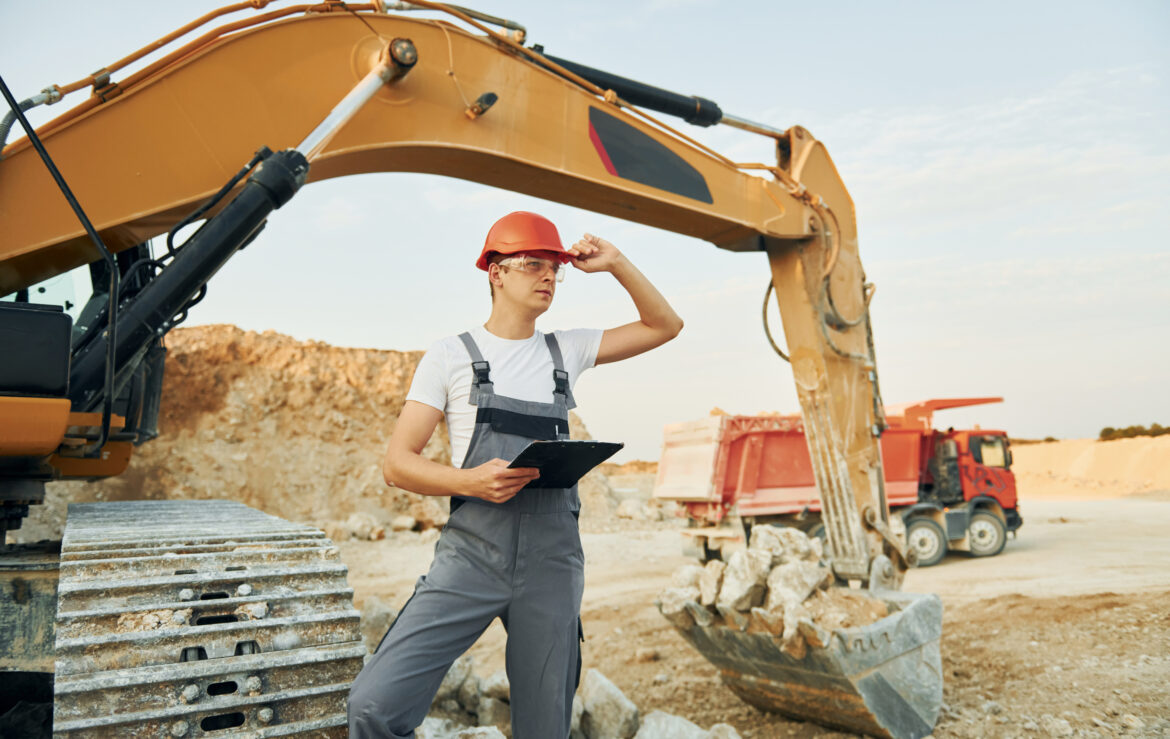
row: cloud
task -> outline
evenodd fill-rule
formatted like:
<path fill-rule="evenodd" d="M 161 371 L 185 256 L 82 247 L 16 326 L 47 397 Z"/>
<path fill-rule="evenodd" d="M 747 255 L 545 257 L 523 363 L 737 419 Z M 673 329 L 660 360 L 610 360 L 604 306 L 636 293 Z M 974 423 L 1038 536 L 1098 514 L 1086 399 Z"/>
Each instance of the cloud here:
<path fill-rule="evenodd" d="M 895 224 L 902 234 L 927 235 L 952 227 L 957 219 L 968 218 L 975 227 L 993 215 L 1016 222 L 1005 236 L 1015 241 L 1042 233 L 1055 236 L 1075 232 L 1099 234 L 1117 230 L 1118 223 L 1093 212 L 1121 208 L 1131 201 L 1170 194 L 1170 155 L 1160 133 L 1170 117 L 1151 102 L 1161 82 L 1145 67 L 1131 67 L 1072 75 L 1048 89 L 1026 96 L 981 101 L 955 109 L 931 108 L 903 111 L 869 109 L 831 126 L 824 134 L 838 143 L 834 154 L 862 215 Z M 1167 223 L 1163 208 L 1131 210 L 1126 228 Z M 1078 219 L 1074 228 L 1068 221 L 1070 215 Z"/>
<path fill-rule="evenodd" d="M 816 134 L 828 145 L 857 206 L 862 238 L 878 234 L 882 239 L 921 240 L 951 236 L 1003 245 L 1075 237 L 1086 246 L 1089 239 L 1126 230 L 1170 228 L 1170 214 L 1157 204 L 1170 196 L 1170 151 L 1163 133 L 1170 121 L 1163 82 L 1150 66 L 1141 65 L 1070 74 L 1056 83 L 1024 95 L 985 97 L 962 106 L 874 107 L 820 123 Z M 758 120 L 783 120 L 793 112 L 776 105 L 758 112 Z M 746 152 L 746 141 L 733 144 L 737 157 Z"/>

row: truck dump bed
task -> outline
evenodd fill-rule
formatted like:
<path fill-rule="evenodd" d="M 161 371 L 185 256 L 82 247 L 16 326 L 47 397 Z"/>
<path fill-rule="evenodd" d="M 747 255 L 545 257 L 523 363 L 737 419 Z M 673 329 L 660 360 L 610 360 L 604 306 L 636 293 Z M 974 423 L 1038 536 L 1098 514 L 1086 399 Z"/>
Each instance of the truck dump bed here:
<path fill-rule="evenodd" d="M 664 441 L 653 497 L 688 504 L 713 504 L 736 502 L 741 516 L 785 514 L 820 510 L 820 502 L 800 416 L 718 416 L 665 426 Z M 881 441 L 887 495 L 890 505 L 912 503 L 917 499 L 924 431 L 918 429 L 892 428 L 884 431 Z"/>
<path fill-rule="evenodd" d="M 683 503 L 695 519 L 719 521 L 723 514 L 713 515 L 709 512 L 735 504 L 741 517 L 819 512 L 821 507 L 801 415 L 772 414 L 751 416 L 721 415 L 664 426 L 664 441 L 653 497 Z M 998 397 L 934 399 L 887 408 L 887 428 L 882 432 L 880 443 L 887 504 L 892 507 L 916 504 L 933 444 L 932 416 L 935 411 L 1003 401 Z"/>

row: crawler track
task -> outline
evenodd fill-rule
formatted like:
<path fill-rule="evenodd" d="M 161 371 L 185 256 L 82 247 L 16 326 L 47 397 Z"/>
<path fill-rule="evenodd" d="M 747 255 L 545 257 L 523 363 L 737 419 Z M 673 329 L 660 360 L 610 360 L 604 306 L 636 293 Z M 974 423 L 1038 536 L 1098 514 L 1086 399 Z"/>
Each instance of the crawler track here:
<path fill-rule="evenodd" d="M 226 501 L 143 501 L 71 505 L 62 545 L 56 626 L 54 737 L 129 736 L 346 736 L 346 694 L 365 654 L 344 565 L 335 546 L 318 530 L 264 514 L 238 503 Z"/>

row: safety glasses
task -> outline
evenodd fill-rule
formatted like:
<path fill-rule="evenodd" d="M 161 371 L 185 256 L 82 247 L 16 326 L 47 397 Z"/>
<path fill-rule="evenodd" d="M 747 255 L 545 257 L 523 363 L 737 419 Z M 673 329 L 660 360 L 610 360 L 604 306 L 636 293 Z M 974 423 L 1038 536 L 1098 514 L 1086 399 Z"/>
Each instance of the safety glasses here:
<path fill-rule="evenodd" d="M 546 270 L 552 270 L 556 282 L 563 282 L 566 272 L 563 265 L 559 261 L 531 256 L 520 255 L 506 258 L 499 261 L 500 266 L 521 271 L 535 277 L 543 275 Z"/>

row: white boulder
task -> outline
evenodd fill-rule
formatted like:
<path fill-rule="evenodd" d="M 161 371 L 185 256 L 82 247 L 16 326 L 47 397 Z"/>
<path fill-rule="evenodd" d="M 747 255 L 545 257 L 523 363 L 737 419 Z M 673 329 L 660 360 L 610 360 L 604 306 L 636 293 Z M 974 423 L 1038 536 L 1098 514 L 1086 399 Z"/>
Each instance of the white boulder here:
<path fill-rule="evenodd" d="M 716 602 L 722 582 L 723 575 L 726 565 L 722 560 L 712 560 L 707 562 L 699 581 L 700 597 L 700 603 L 705 606 L 713 606 Z"/>
<path fill-rule="evenodd" d="M 829 585 L 833 578 L 831 570 L 816 563 L 798 559 L 775 567 L 769 573 L 766 580 L 768 591 L 765 607 L 768 610 L 786 610 L 801 604 L 817 590 Z"/>
<path fill-rule="evenodd" d="M 699 587 L 700 579 L 704 572 L 704 568 L 695 564 L 687 564 L 676 569 L 672 575 L 672 585 L 678 588 Z"/>
<path fill-rule="evenodd" d="M 768 552 L 772 557 L 772 566 L 795 561 L 819 561 L 821 554 L 820 547 L 812 544 L 808 536 L 799 530 L 791 527 L 770 525 L 757 525 L 752 528 L 749 549 Z"/>
<path fill-rule="evenodd" d="M 465 654 L 458 658 L 452 665 L 443 679 L 433 701 L 432 705 L 440 704 L 445 700 L 458 698 L 459 691 L 464 682 L 473 671 L 474 661 L 473 656 Z"/>
<path fill-rule="evenodd" d="M 771 563 L 771 555 L 765 551 L 749 549 L 732 553 L 723 572 L 722 583 L 716 604 L 725 608 L 746 612 L 763 602 L 766 581 Z"/>
<path fill-rule="evenodd" d="M 707 739 L 709 733 L 687 719 L 658 710 L 654 710 L 644 717 L 634 739 Z"/>
<path fill-rule="evenodd" d="M 483 696 L 507 702 L 510 701 L 510 684 L 505 670 L 498 670 L 482 681 L 481 688 Z"/>
<path fill-rule="evenodd" d="M 596 669 L 589 669 L 581 686 L 584 710 L 581 720 L 581 727 L 586 739 L 632 739 L 638 730 L 639 722 L 639 714 L 636 705 L 628 698 L 612 682 Z"/>

